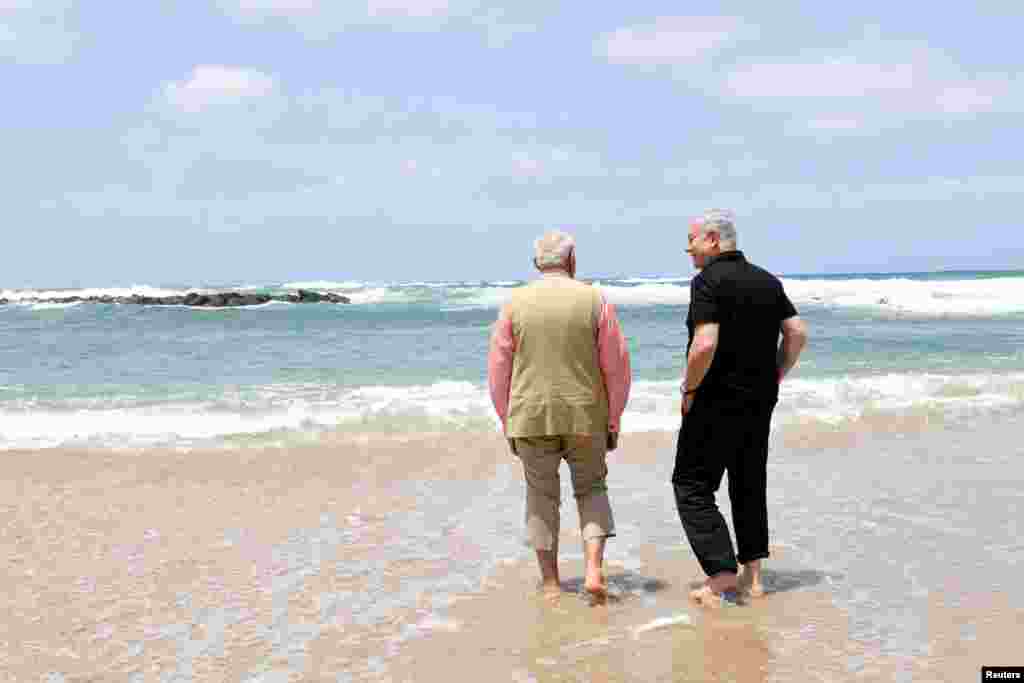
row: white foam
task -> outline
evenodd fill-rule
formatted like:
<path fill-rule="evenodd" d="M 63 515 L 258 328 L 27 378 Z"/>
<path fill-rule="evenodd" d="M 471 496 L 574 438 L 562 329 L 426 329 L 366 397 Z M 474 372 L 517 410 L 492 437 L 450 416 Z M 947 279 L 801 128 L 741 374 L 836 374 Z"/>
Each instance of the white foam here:
<path fill-rule="evenodd" d="M 924 280 L 908 278 L 871 279 L 865 278 L 835 279 L 782 279 L 787 293 L 798 307 L 819 306 L 863 310 L 870 313 L 906 317 L 984 317 L 1024 313 L 1024 276 L 988 279 L 944 280 Z M 389 285 L 352 281 L 320 281 L 288 282 L 280 287 L 287 290 L 343 291 L 355 304 L 408 304 L 438 302 L 445 308 L 497 308 L 507 301 L 518 281 L 505 281 L 481 284 L 460 282 L 408 282 Z M 690 301 L 689 277 L 667 276 L 595 281 L 609 300 L 619 306 L 686 305 Z M 88 297 L 126 297 L 137 295 L 156 297 L 183 296 L 190 292 L 211 293 L 232 289 L 191 288 L 178 290 L 162 289 L 144 284 L 122 288 L 91 288 L 68 290 L 2 290 L 0 296 L 15 303 L 30 299 L 53 299 L 71 296 Z M 264 289 L 257 285 L 242 289 Z"/>
<path fill-rule="evenodd" d="M 317 281 L 297 282 L 288 283 L 281 285 L 282 289 L 296 290 L 301 289 L 305 290 L 330 291 L 362 289 L 368 286 L 366 283 L 355 281 L 344 281 L 338 282 L 332 281 L 321 280 Z"/>
<path fill-rule="evenodd" d="M 1024 405 L 1024 373 L 1012 373 L 1001 375 L 978 374 L 948 375 L 929 373 L 910 374 L 893 373 L 884 375 L 819 379 L 787 379 L 780 390 L 780 413 L 836 423 L 862 417 L 868 413 L 896 413 L 917 410 L 933 410 L 954 416 L 972 412 L 991 412 L 1007 407 Z"/>
<path fill-rule="evenodd" d="M 320 384 L 273 384 L 247 392 L 247 399 L 227 395 L 217 403 L 173 402 L 145 406 L 129 396 L 103 406 L 94 401 L 45 407 L 32 398 L 8 403 L 0 413 L 0 448 L 37 448 L 79 443 L 138 445 L 216 439 L 236 435 L 268 435 L 272 433 L 313 433 L 325 429 L 392 432 L 500 429 L 486 386 L 456 381 L 442 381 L 427 386 L 370 386 L 347 390 Z M 817 379 L 788 378 L 783 384 L 775 424 L 813 420 L 835 424 L 879 414 L 936 413 L 953 419 L 1024 408 L 1024 373 L 987 375 L 895 374 Z M 675 431 L 681 422 L 677 381 L 635 381 L 622 425 L 624 432 Z"/>
<path fill-rule="evenodd" d="M 610 279 L 610 281 L 626 284 L 681 284 L 688 285 L 691 278 L 690 276 L 681 276 L 677 277 L 639 277 L 620 279 Z"/>
<path fill-rule="evenodd" d="M 668 628 L 676 626 L 688 626 L 693 625 L 693 620 L 688 614 L 680 614 L 669 617 L 662 617 L 632 628 L 631 631 L 633 637 L 636 638 L 645 633 L 656 630 Z"/>
<path fill-rule="evenodd" d="M 402 288 L 419 288 L 442 289 L 451 285 L 448 283 L 442 283 L 419 281 L 409 281 L 407 282 L 403 282 L 395 283 L 391 286 Z"/>
<path fill-rule="evenodd" d="M 689 284 L 650 283 L 631 286 L 620 286 L 595 282 L 595 286 L 599 286 L 607 299 L 617 306 L 624 305 L 682 305 L 690 302 Z"/>
<path fill-rule="evenodd" d="M 783 278 L 783 284 L 787 294 L 796 305 L 821 305 L 842 308 L 857 308 L 875 312 L 905 316 L 942 317 L 946 316 L 977 317 L 1024 313 L 1024 278 L 1002 278 L 978 280 L 919 280 L 904 278 L 877 280 L 862 278 L 839 280 L 828 279 L 808 280 Z M 687 305 L 690 299 L 689 281 L 681 278 L 631 278 L 604 282 L 597 281 L 608 299 L 617 305 Z"/>
<path fill-rule="evenodd" d="M 486 389 L 464 382 L 440 382 L 432 385 L 407 387 L 369 387 L 340 391 L 321 385 L 274 385 L 252 392 L 257 397 L 241 403 L 228 397 L 219 403 L 183 402 L 141 406 L 127 396 L 105 409 L 87 401 L 88 408 L 75 409 L 73 405 L 40 407 L 33 398 L 0 410 L 0 448 L 46 448 L 72 444 L 152 445 L 217 439 L 237 435 L 264 435 L 274 432 L 306 432 L 332 428 L 356 430 L 413 431 L 455 430 L 471 425 L 498 430 L 499 423 L 492 411 Z"/>
<path fill-rule="evenodd" d="M 30 309 L 38 311 L 41 310 L 45 310 L 64 309 L 79 306 L 82 302 L 74 302 L 70 303 L 33 303 L 27 304 Z"/>
<path fill-rule="evenodd" d="M 390 304 L 413 303 L 424 300 L 422 293 L 415 290 L 386 287 L 379 287 L 358 291 L 352 291 L 345 293 L 352 303 L 365 305 L 370 304 Z"/>
<path fill-rule="evenodd" d="M 0 297 L 12 301 L 20 301 L 32 299 L 51 299 L 64 298 L 73 296 L 85 298 L 94 297 L 129 297 L 136 295 L 151 297 L 161 297 L 184 296 L 191 292 L 205 293 L 212 290 L 198 289 L 170 290 L 153 287 L 146 285 L 134 285 L 124 288 L 97 288 L 58 290 L 0 290 Z"/>
<path fill-rule="evenodd" d="M 515 289 L 507 287 L 500 287 L 488 286 L 486 287 L 453 287 L 448 292 L 448 305 L 453 306 L 484 308 L 498 308 L 508 301 Z"/>
<path fill-rule="evenodd" d="M 807 303 L 929 317 L 954 316 L 991 316 L 1024 312 L 1024 278 L 1003 278 L 976 280 L 916 280 L 905 278 L 880 280 L 860 279 L 838 280 L 782 280 L 787 294 L 795 304 Z"/>
<path fill-rule="evenodd" d="M 895 414 L 913 411 L 932 411 L 952 417 L 993 412 L 1016 407 L 1024 408 L 1024 373 L 947 375 L 931 373 L 893 373 L 871 376 L 805 379 L 797 377 L 787 379 L 780 388 L 780 401 L 775 413 L 778 421 L 812 419 L 834 424 L 863 418 L 866 414 Z M 634 383 L 622 424 L 624 432 L 671 431 L 679 428 L 681 419 L 678 381 L 639 381 Z"/>

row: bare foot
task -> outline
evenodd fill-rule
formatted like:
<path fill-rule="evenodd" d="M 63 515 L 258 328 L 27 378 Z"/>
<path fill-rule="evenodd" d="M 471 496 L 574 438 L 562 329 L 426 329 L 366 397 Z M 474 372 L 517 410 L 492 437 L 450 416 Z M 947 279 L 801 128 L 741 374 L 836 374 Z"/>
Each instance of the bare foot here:
<path fill-rule="evenodd" d="M 541 583 L 541 593 L 544 600 L 549 603 L 553 604 L 558 602 L 562 592 L 562 586 L 557 582 L 549 582 L 545 581 Z"/>
<path fill-rule="evenodd" d="M 745 574 L 741 574 L 738 584 L 738 590 L 742 592 L 746 595 L 752 598 L 759 598 L 764 597 L 765 593 L 763 584 L 759 578 L 755 579 L 750 578 Z"/>
<path fill-rule="evenodd" d="M 602 570 L 594 570 L 587 573 L 584 584 L 584 589 L 595 603 L 603 603 L 606 601 L 608 592 L 608 585 Z"/>
<path fill-rule="evenodd" d="M 722 572 L 706 580 L 702 586 L 690 592 L 690 598 L 699 604 L 710 607 L 721 607 L 724 593 L 737 591 L 737 574 L 729 572 Z"/>
<path fill-rule="evenodd" d="M 700 588 L 691 591 L 689 595 L 692 600 L 704 607 L 717 608 L 722 606 L 722 595 L 713 591 L 709 586 L 705 585 Z"/>

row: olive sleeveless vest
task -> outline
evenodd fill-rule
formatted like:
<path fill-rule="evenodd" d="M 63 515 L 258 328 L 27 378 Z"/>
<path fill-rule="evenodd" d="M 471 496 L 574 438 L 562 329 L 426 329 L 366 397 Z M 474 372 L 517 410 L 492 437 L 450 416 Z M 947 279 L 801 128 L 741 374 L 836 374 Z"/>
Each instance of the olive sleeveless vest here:
<path fill-rule="evenodd" d="M 605 433 L 608 427 L 608 399 L 598 358 L 597 333 L 603 301 L 598 289 L 570 278 L 556 275 L 546 275 L 538 280 L 515 290 L 508 305 L 516 346 L 513 363 L 506 431 L 507 437 Z"/>

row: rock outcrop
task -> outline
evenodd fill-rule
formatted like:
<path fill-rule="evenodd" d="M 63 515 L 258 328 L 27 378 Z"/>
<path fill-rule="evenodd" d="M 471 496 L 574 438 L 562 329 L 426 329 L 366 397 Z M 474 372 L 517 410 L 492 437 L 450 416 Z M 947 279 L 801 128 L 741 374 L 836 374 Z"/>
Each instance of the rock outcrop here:
<path fill-rule="evenodd" d="M 44 298 L 27 298 L 18 300 L 18 303 L 45 303 L 68 304 L 77 303 L 122 304 L 153 306 L 177 305 L 216 308 L 253 306 L 275 301 L 294 303 L 320 303 L 347 304 L 351 302 L 348 297 L 329 292 L 323 293 L 299 289 L 295 294 L 278 295 L 232 292 L 224 292 L 204 294 L 193 292 L 183 296 L 154 297 L 136 294 L 126 297 L 102 296 L 79 297 L 75 296 Z M 13 303 L 9 300 L 0 298 L 0 305 Z"/>

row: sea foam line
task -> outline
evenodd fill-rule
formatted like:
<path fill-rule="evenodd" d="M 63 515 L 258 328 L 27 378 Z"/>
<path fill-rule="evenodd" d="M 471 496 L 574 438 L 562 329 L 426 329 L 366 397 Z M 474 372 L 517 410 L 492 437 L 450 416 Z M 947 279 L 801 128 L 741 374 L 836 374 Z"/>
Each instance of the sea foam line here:
<path fill-rule="evenodd" d="M 443 381 L 426 386 L 366 386 L 347 390 L 325 385 L 271 385 L 246 389 L 244 401 L 236 394 L 225 394 L 221 400 L 196 401 L 188 398 L 155 403 L 152 397 L 48 402 L 22 392 L 0 404 L 0 448 L 40 448 L 71 444 L 152 444 L 227 438 L 233 435 L 314 434 L 326 430 L 384 432 L 405 432 L 478 430 L 500 432 L 500 424 L 494 413 L 486 386 L 467 382 Z M 905 374 L 785 380 L 775 415 L 775 425 L 817 423 L 840 426 L 881 415 L 945 415 L 952 419 L 1024 409 L 1024 373 L 972 375 Z M 678 382 L 637 380 L 622 422 L 624 432 L 675 431 L 680 425 Z"/>

